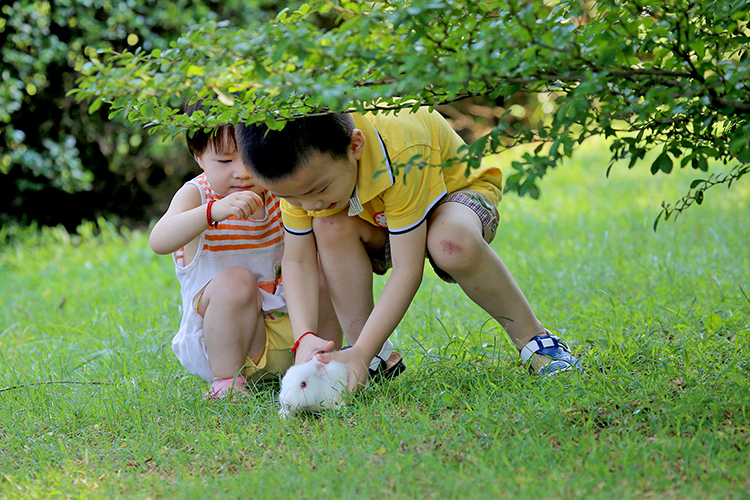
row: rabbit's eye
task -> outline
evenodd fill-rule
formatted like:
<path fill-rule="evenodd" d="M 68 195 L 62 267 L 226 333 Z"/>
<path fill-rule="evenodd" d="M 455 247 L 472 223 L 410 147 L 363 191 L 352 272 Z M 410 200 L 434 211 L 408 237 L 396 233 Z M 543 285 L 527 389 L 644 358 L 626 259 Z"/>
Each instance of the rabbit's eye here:
<path fill-rule="evenodd" d="M 307 384 L 305 381 L 302 381 L 300 385 L 300 386 L 302 389 L 306 388 Z"/>

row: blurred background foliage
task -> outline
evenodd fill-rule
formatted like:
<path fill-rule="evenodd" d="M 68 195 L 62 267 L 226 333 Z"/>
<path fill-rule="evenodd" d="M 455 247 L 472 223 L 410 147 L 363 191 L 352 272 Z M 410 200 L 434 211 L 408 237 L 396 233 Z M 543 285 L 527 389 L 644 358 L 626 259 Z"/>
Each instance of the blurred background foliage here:
<path fill-rule="evenodd" d="M 190 26 L 209 20 L 231 19 L 238 24 L 276 15 L 277 3 L 257 0 L 177 0 L 66 0 L 44 1 L 19 0 L 2 6 L 0 37 L 2 63 L 0 91 L 0 187 L 5 195 L 0 203 L 0 221 L 52 225 L 62 224 L 71 231 L 82 221 L 104 216 L 128 225 L 145 223 L 160 212 L 172 193 L 196 168 L 179 141 L 163 141 L 124 119 L 108 119 L 106 109 L 89 115 L 88 107 L 65 95 L 76 85 L 82 65 L 99 49 L 119 51 L 139 46 L 146 50 L 164 48 Z"/>
<path fill-rule="evenodd" d="M 187 154 L 180 137 L 175 140 L 149 135 L 143 127 L 118 116 L 110 120 L 106 108 L 88 114 L 88 103 L 78 103 L 67 93 L 76 86 L 83 64 L 101 50 L 163 49 L 192 26 L 210 21 L 230 20 L 235 27 L 264 21 L 275 17 L 282 8 L 296 8 L 303 1 L 257 0 L 66 0 L 44 1 L 19 0 L 2 6 L 0 21 L 1 70 L 0 101 L 0 188 L 4 194 L 0 203 L 0 223 L 63 225 L 72 232 L 82 221 L 105 217 L 119 224 L 131 226 L 144 225 L 164 211 L 175 190 L 186 180 L 197 173 L 197 167 Z M 476 98 L 439 108 L 466 141 L 470 142 L 496 126 L 505 109 L 503 99 Z M 535 112 L 537 99 L 519 95 L 514 101 L 514 120 L 525 120 Z M 319 18 L 319 29 L 329 29 L 337 21 L 334 15 Z"/>

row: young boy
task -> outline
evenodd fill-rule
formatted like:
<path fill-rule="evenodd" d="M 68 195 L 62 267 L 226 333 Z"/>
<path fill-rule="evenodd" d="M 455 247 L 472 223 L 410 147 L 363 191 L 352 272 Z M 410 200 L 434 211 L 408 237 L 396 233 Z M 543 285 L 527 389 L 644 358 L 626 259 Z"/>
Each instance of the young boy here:
<path fill-rule="evenodd" d="M 234 399 L 247 392 L 246 379 L 259 380 L 267 375 L 283 373 L 294 362 L 290 350 L 294 342 L 287 312 L 281 275 L 281 263 L 284 247 L 284 234 L 281 224 L 280 200 L 263 187 L 245 167 L 237 150 L 233 128 L 225 125 L 209 133 L 199 130 L 187 138 L 188 150 L 203 171 L 176 192 L 167 211 L 154 227 L 150 236 L 150 245 L 157 254 L 172 254 L 181 288 L 183 313 L 180 329 L 172 341 L 173 352 L 187 370 L 211 383 L 206 399 Z M 327 292 L 321 289 L 321 340 L 317 346 L 322 351 L 340 348 L 342 335 Z M 202 107 L 200 103 L 188 107 L 187 112 L 191 114 Z"/>
<path fill-rule="evenodd" d="M 406 111 L 393 114 L 344 114 L 302 118 L 288 123 L 282 131 L 270 131 L 264 125 L 236 126 L 237 143 L 244 162 L 270 191 L 282 198 L 283 225 L 288 233 L 283 264 L 288 291 L 287 298 L 295 339 L 303 332 L 317 331 L 317 267 L 320 262 L 338 316 L 351 349 L 318 355 L 321 361 L 339 360 L 349 367 L 349 389 L 361 387 L 367 380 L 366 363 L 398 325 L 421 283 L 425 254 L 441 279 L 458 283 L 467 295 L 503 326 L 523 358 L 540 376 L 581 366 L 564 342 L 544 329 L 508 270 L 490 246 L 498 225 L 496 205 L 501 198 L 501 170 L 486 165 L 468 172 L 466 164 L 457 161 L 451 166 L 440 168 L 447 160 L 459 158 L 458 149 L 464 143 L 440 115 L 424 108 L 413 114 Z M 372 290 L 372 271 L 383 275 L 389 266 L 393 269 L 375 305 Z M 320 350 L 307 336 L 298 341 L 304 359 Z M 397 168 L 415 157 L 429 166 L 422 168 Z"/>

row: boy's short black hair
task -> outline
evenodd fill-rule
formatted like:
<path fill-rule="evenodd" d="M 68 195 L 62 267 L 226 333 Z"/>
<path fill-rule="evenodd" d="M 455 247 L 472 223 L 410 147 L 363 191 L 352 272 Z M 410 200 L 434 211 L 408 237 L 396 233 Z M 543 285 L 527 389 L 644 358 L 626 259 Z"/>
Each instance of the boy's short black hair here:
<path fill-rule="evenodd" d="M 349 113 L 342 113 L 299 118 L 288 122 L 282 130 L 271 130 L 262 122 L 249 125 L 239 124 L 235 128 L 238 149 L 245 165 L 259 178 L 273 181 L 289 177 L 316 152 L 328 153 L 336 160 L 348 157 L 355 122 Z"/>
<path fill-rule="evenodd" d="M 237 145 L 234 133 L 234 127 L 230 125 L 221 125 L 212 129 L 207 132 L 203 129 L 199 129 L 186 133 L 186 142 L 189 153 L 194 157 L 201 156 L 211 145 L 215 151 L 220 154 L 233 153 L 237 150 Z M 205 111 L 206 107 L 203 100 L 201 99 L 193 103 L 186 105 L 185 109 L 186 115 L 191 115 L 197 111 Z"/>

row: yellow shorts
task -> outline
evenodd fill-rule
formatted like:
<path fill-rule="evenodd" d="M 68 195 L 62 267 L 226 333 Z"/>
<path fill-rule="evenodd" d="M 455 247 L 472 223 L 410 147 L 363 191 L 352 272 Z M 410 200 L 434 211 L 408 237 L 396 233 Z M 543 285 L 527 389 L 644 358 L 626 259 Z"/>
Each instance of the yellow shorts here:
<path fill-rule="evenodd" d="M 257 365 L 248 357 L 242 374 L 248 382 L 255 382 L 272 379 L 283 375 L 294 362 L 294 357 L 290 350 L 294 343 L 290 319 L 288 314 L 276 314 L 271 317 L 268 315 L 264 315 L 266 335 L 265 349 Z"/>

